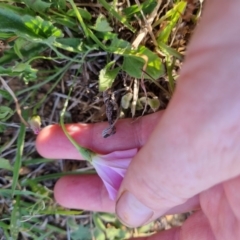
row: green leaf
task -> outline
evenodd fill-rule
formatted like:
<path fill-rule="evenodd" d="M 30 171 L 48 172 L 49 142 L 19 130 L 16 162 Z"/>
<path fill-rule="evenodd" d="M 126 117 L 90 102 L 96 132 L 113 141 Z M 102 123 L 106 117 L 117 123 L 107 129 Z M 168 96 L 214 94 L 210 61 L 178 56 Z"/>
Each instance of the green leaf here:
<path fill-rule="evenodd" d="M 71 52 L 83 53 L 83 52 L 87 51 L 84 47 L 84 45 L 81 39 L 77 38 L 59 38 L 55 40 L 54 46 L 61 48 Z"/>
<path fill-rule="evenodd" d="M 154 112 L 158 110 L 160 106 L 160 102 L 158 98 L 156 97 L 152 98 L 153 99 L 149 98 L 148 100 L 148 104 Z"/>
<path fill-rule="evenodd" d="M 127 55 L 128 56 L 124 56 L 124 60 L 123 62 L 122 69 L 126 72 L 132 77 L 137 78 L 141 78 L 142 74 L 142 70 L 144 65 L 144 59 L 135 56 Z"/>
<path fill-rule="evenodd" d="M 0 97 L 2 97 L 10 101 L 11 99 L 12 101 L 12 97 L 10 93 L 9 95 L 9 92 L 5 90 L 1 89 L 0 90 Z"/>
<path fill-rule="evenodd" d="M 141 18 L 142 16 L 141 11 L 146 15 L 150 14 L 155 8 L 157 4 L 157 1 L 155 0 L 146 0 L 139 6 L 136 4 L 132 5 L 129 7 L 123 9 L 123 13 L 129 18 L 135 15 Z"/>
<path fill-rule="evenodd" d="M 18 237 L 20 230 L 22 222 L 21 223 L 20 214 L 20 198 L 21 197 L 17 196 L 15 201 L 13 203 L 13 208 L 11 212 L 11 216 L 10 229 L 12 239 L 18 239 Z"/>
<path fill-rule="evenodd" d="M 95 26 L 94 25 L 94 30 L 101 32 L 109 32 L 113 31 L 112 27 L 109 24 L 105 16 L 104 16 L 100 14 L 97 19 Z"/>
<path fill-rule="evenodd" d="M 21 18 L 24 20 L 25 27 L 26 26 L 32 34 L 32 36 L 36 36 L 38 38 L 42 39 L 46 39 L 52 37 L 62 37 L 63 35 L 60 29 L 56 28 L 50 21 L 46 21 L 41 18 L 42 17 L 37 16 L 34 18 L 30 16 L 26 15 Z"/>
<path fill-rule="evenodd" d="M 71 239 L 74 240 L 90 240 L 92 239 L 90 231 L 91 230 L 87 227 L 85 227 L 81 225 L 78 225 L 78 229 L 72 232 L 71 235 Z"/>
<path fill-rule="evenodd" d="M 130 44 L 126 41 L 115 37 L 112 41 L 110 47 L 108 47 L 108 50 L 116 54 L 123 55 L 124 57 L 122 68 L 125 71 L 132 77 L 137 78 L 141 78 L 142 76 L 142 70 L 145 70 L 147 74 L 144 74 L 144 78 L 153 80 L 158 78 L 164 74 L 165 70 L 160 58 L 157 55 L 147 48 L 143 46 L 138 47 L 140 48 L 134 49 L 132 51 Z"/>
<path fill-rule="evenodd" d="M 111 66 L 115 63 L 115 61 L 111 61 L 113 62 L 109 62 L 100 72 L 99 79 L 99 91 L 101 92 L 106 90 L 111 87 L 120 69 L 120 67 L 118 67 L 114 69 L 110 70 Z"/>
<path fill-rule="evenodd" d="M 0 26 L 1 32 L 21 32 L 27 34 L 31 34 L 31 31 L 25 26 L 23 21 L 21 17 L 14 12 L 8 9 L 6 9 L 0 8 Z"/>
<path fill-rule="evenodd" d="M 95 239 L 100 240 L 106 240 L 106 237 L 104 232 L 97 228 L 96 229 L 95 228 L 93 232 Z"/>
<path fill-rule="evenodd" d="M 8 117 L 12 116 L 13 112 L 14 111 L 10 108 L 6 106 L 0 106 L 0 121 L 5 121 Z"/>
<path fill-rule="evenodd" d="M 13 48 L 15 52 L 20 59 L 23 59 L 23 56 L 20 50 L 21 50 L 22 47 L 24 47 L 27 41 L 26 40 L 22 38 L 18 38 L 14 43 L 14 47 Z"/>
<path fill-rule="evenodd" d="M 29 81 L 33 81 L 37 78 L 37 74 L 36 74 L 38 70 L 37 69 L 33 69 L 28 63 L 20 63 L 18 64 L 14 67 L 12 69 L 13 73 L 17 73 L 20 77 L 22 77 L 26 84 L 30 83 L 29 82 Z"/>
<path fill-rule="evenodd" d="M 117 221 L 118 221 L 115 214 L 108 213 L 102 212 L 100 213 L 98 213 L 101 219 L 105 221 L 106 222 L 110 222 L 115 224 L 116 222 Z"/>
<path fill-rule="evenodd" d="M 66 8 L 66 0 L 60 0 L 56 1 L 53 1 L 53 7 L 55 7 L 61 10 L 65 10 Z"/>
<path fill-rule="evenodd" d="M 93 216 L 93 221 L 96 227 L 100 230 L 104 232 L 106 229 L 106 228 L 98 213 L 94 213 Z"/>
<path fill-rule="evenodd" d="M 110 15 L 115 18 L 119 21 L 126 27 L 133 32 L 135 32 L 135 30 L 128 21 L 125 16 L 121 16 L 117 11 L 115 11 L 114 7 L 107 2 L 108 1 L 103 0 L 99 0 L 100 4 L 102 4 L 103 7 L 107 10 Z"/>
<path fill-rule="evenodd" d="M 23 45 L 19 50 L 24 59 L 29 59 L 33 57 L 37 56 L 47 48 L 48 47 L 44 44 L 27 41 L 26 40 L 26 44 Z M 4 54 L 0 59 L 0 66 L 5 64 L 10 63 L 14 61 L 19 60 L 19 56 L 16 53 L 13 47 L 4 52 Z M 0 69 L 0 74 L 2 73 Z"/>
<path fill-rule="evenodd" d="M 121 105 L 124 109 L 128 109 L 130 105 L 131 99 L 132 101 L 133 94 L 130 92 L 126 94 L 121 98 Z"/>
<path fill-rule="evenodd" d="M 36 12 L 46 12 L 47 9 L 50 8 L 50 7 L 52 3 L 48 3 L 41 0 L 33 0 L 35 1 L 29 0 L 23 0 L 23 2 L 33 10 Z"/>
<path fill-rule="evenodd" d="M 12 11 L 8 9 L 1 9 L 0 7 L 0 28 L 2 32 L 13 32 L 19 36 L 25 37 L 26 38 L 30 38 L 30 40 L 41 40 L 49 38 L 53 36 L 56 37 L 60 37 L 63 35 L 62 34 L 61 30 L 53 26 L 51 22 L 45 21 L 40 17 L 39 16 L 33 17 L 32 17 L 28 15 L 21 16 Z"/>
<path fill-rule="evenodd" d="M 170 19 L 166 25 L 166 27 L 161 32 L 158 37 L 157 40 L 158 43 L 163 42 L 163 43 L 167 43 L 170 35 L 171 34 L 173 29 L 176 25 L 178 21 L 182 15 L 186 7 L 187 3 L 186 1 L 182 1 L 175 5 L 173 9 L 171 9 L 171 14 Z"/>
<path fill-rule="evenodd" d="M 126 231 L 122 229 L 118 229 L 113 227 L 109 228 L 107 228 L 106 231 L 107 239 L 112 239 L 110 240 L 117 239 L 129 239 L 131 236 L 131 234 Z"/>
<path fill-rule="evenodd" d="M 176 49 L 170 47 L 166 44 L 165 44 L 162 42 L 158 42 L 158 46 L 163 53 L 167 55 L 165 56 L 173 56 L 182 61 L 183 59 L 183 55 L 179 53 Z"/>
<path fill-rule="evenodd" d="M 9 160 L 5 159 L 0 157 L 0 169 L 4 169 L 12 171 L 13 169 L 13 168 L 10 163 Z"/>
<path fill-rule="evenodd" d="M 88 20 L 89 22 L 92 18 L 92 15 L 86 10 L 81 8 L 77 8 L 78 11 L 82 18 Z M 67 16 L 75 17 L 76 15 L 75 16 L 75 11 L 72 9 L 71 9 L 67 12 Z"/>
<path fill-rule="evenodd" d="M 158 98 L 159 97 L 154 96 L 156 97 L 151 98 L 147 97 L 142 97 L 138 100 L 140 100 L 140 102 L 144 103 L 145 106 L 146 102 L 151 108 L 154 112 L 158 110 L 160 106 L 160 102 Z"/>
<path fill-rule="evenodd" d="M 123 52 L 124 57 L 123 66 L 123 70 L 127 72 L 130 76 L 137 78 L 141 78 L 142 74 L 142 70 L 146 64 L 146 68 L 145 70 L 147 74 L 144 74 L 144 78 L 152 80 L 153 79 L 157 79 L 164 74 L 164 68 L 160 58 L 154 53 L 145 47 L 144 46 L 140 46 L 137 50 L 130 50 L 132 51 L 126 50 L 124 54 Z"/>

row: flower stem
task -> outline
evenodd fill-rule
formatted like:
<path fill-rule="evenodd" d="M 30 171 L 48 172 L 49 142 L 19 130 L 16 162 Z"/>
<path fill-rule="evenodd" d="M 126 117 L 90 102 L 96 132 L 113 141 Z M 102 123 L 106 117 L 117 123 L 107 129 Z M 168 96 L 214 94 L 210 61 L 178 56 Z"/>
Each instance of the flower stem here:
<path fill-rule="evenodd" d="M 92 157 L 94 154 L 95 153 L 86 148 L 82 147 L 71 137 L 66 128 L 64 124 L 64 114 L 65 114 L 68 103 L 69 98 L 72 90 L 72 87 L 71 87 L 69 92 L 68 97 L 66 100 L 64 104 L 63 110 L 61 111 L 60 118 L 60 124 L 63 131 L 66 136 L 76 149 L 77 149 L 84 159 L 90 162 L 92 162 Z"/>

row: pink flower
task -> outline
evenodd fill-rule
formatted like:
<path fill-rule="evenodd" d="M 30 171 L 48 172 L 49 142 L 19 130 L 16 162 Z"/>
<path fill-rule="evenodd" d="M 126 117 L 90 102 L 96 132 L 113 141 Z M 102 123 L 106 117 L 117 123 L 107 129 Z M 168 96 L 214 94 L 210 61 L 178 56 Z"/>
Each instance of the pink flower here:
<path fill-rule="evenodd" d="M 136 154 L 138 150 L 139 149 L 134 149 L 119 151 L 115 151 L 109 154 L 103 155 L 93 155 L 92 158 L 91 164 L 94 166 L 96 171 L 101 178 L 108 192 L 109 196 L 111 200 L 115 200 L 121 183 L 124 177 L 128 167 L 132 159 Z"/>

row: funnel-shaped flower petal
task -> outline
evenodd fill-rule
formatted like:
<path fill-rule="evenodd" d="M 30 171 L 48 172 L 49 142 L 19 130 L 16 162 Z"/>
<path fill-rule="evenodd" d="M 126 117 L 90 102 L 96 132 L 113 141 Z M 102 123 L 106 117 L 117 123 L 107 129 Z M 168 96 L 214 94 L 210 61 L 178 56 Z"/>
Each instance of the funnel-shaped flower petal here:
<path fill-rule="evenodd" d="M 120 151 L 116 151 L 106 155 L 101 155 L 97 154 L 92 156 L 92 164 L 95 168 L 96 171 L 101 178 L 108 192 L 109 196 L 111 200 L 115 200 L 121 183 L 124 177 L 128 167 L 132 159 L 136 154 L 138 150 L 139 149 L 133 149 Z"/>

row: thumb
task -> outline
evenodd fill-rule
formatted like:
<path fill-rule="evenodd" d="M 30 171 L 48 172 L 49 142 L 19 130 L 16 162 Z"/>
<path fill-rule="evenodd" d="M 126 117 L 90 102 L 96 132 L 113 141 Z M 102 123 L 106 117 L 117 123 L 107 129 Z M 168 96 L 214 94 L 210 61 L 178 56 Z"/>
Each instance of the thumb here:
<path fill-rule="evenodd" d="M 223 37 L 219 36 L 222 27 L 227 26 L 238 19 L 240 14 L 235 5 L 240 5 L 238 1 L 233 1 L 229 4 L 222 0 L 220 5 L 213 1 L 207 1 L 201 23 L 188 51 L 188 55 L 181 73 L 175 93 L 167 109 L 145 145 L 134 158 L 131 163 L 119 191 L 116 207 L 116 212 L 120 220 L 125 224 L 132 227 L 140 226 L 157 218 L 176 206 L 182 204 L 195 195 L 221 182 L 240 174 L 239 148 L 240 136 L 240 115 L 239 106 L 240 98 L 239 91 L 240 87 L 239 74 L 239 60 L 236 52 L 240 52 L 240 44 L 236 40 L 236 34 L 240 37 L 240 28 L 224 28 L 226 32 Z M 224 8 L 228 8 L 228 14 L 222 15 Z"/>

